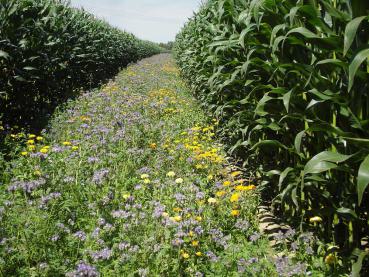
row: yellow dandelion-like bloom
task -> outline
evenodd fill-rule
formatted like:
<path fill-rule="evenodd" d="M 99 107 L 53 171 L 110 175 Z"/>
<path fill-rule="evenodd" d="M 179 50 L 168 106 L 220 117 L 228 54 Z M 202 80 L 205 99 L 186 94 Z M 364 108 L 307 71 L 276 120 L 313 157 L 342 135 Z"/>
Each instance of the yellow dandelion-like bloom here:
<path fill-rule="evenodd" d="M 191 231 L 189 231 L 188 235 L 191 237 L 195 236 L 194 235 L 194 233 L 191 229 Z"/>
<path fill-rule="evenodd" d="M 227 180 L 223 182 L 223 186 L 230 186 L 231 185 L 231 181 Z"/>
<path fill-rule="evenodd" d="M 36 135 L 32 134 L 31 134 L 27 137 L 30 139 L 36 138 Z"/>
<path fill-rule="evenodd" d="M 193 247 L 197 247 L 199 245 L 199 241 L 195 240 L 191 242 L 191 244 Z"/>
<path fill-rule="evenodd" d="M 48 151 L 49 153 L 49 149 L 45 148 L 43 148 L 39 151 L 43 154 L 47 154 Z"/>
<path fill-rule="evenodd" d="M 43 139 L 43 137 L 41 136 L 37 136 L 36 139 L 38 141 L 42 141 Z"/>
<path fill-rule="evenodd" d="M 141 177 L 141 179 L 148 179 L 149 177 L 149 175 L 147 174 L 143 174 L 139 177 Z"/>
<path fill-rule="evenodd" d="M 183 183 L 184 180 L 181 178 L 177 178 L 175 181 L 176 184 L 180 184 Z"/>
<path fill-rule="evenodd" d="M 240 210 L 232 210 L 231 213 L 232 216 L 239 216 L 240 214 Z"/>
<path fill-rule="evenodd" d="M 36 146 L 34 145 L 29 145 L 28 148 L 29 151 L 32 151 L 36 149 Z"/>
<path fill-rule="evenodd" d="M 175 177 L 176 175 L 177 174 L 173 171 L 169 171 L 166 175 L 168 177 Z"/>
<path fill-rule="evenodd" d="M 202 221 L 202 217 L 200 216 L 196 216 L 195 219 L 200 222 Z"/>
<path fill-rule="evenodd" d="M 77 146 L 73 146 L 72 149 L 73 150 L 75 151 L 79 149 L 79 147 Z"/>
<path fill-rule="evenodd" d="M 182 217 L 178 215 L 176 216 L 174 216 L 173 219 L 174 221 L 178 222 L 182 221 Z"/>
<path fill-rule="evenodd" d="M 48 149 L 44 148 L 43 147 L 40 151 L 41 153 L 46 154 L 48 153 Z"/>
<path fill-rule="evenodd" d="M 28 154 L 28 152 L 24 151 L 22 152 L 21 153 L 22 156 L 27 156 Z"/>
<path fill-rule="evenodd" d="M 149 179 L 145 179 L 143 180 L 144 184 L 150 184 L 151 182 L 151 180 Z"/>
<path fill-rule="evenodd" d="M 324 260 L 326 264 L 329 264 L 330 265 L 335 263 L 336 262 L 336 258 L 334 254 L 330 254 L 326 256 Z"/>
<path fill-rule="evenodd" d="M 202 256 L 202 252 L 199 251 L 195 253 L 196 256 L 201 257 Z"/>
<path fill-rule="evenodd" d="M 309 219 L 310 224 L 311 223 L 318 223 L 322 222 L 322 218 L 318 216 L 315 216 Z"/>
<path fill-rule="evenodd" d="M 175 212 L 181 212 L 182 210 L 182 209 L 178 207 L 174 207 L 173 210 Z"/>
<path fill-rule="evenodd" d="M 240 171 L 234 171 L 236 172 L 232 172 L 231 175 L 232 177 L 236 177 L 242 174 L 242 172 Z"/>
<path fill-rule="evenodd" d="M 157 144 L 155 143 L 150 143 L 149 146 L 151 149 L 156 149 L 157 148 Z"/>
<path fill-rule="evenodd" d="M 214 198 L 209 198 L 208 201 L 209 204 L 213 204 L 217 203 L 217 200 Z"/>
<path fill-rule="evenodd" d="M 130 198 L 130 194 L 123 194 L 123 199 L 128 200 L 126 199 Z"/>
<path fill-rule="evenodd" d="M 29 145 L 32 145 L 36 142 L 32 139 L 31 139 L 27 141 L 28 146 Z"/>
<path fill-rule="evenodd" d="M 219 197 L 221 197 L 225 195 L 226 193 L 226 191 L 218 191 L 217 193 L 216 191 L 216 196 Z"/>
<path fill-rule="evenodd" d="M 190 255 L 188 253 L 184 252 L 183 254 L 182 252 L 182 257 L 185 259 L 189 259 L 190 257 Z"/>
<path fill-rule="evenodd" d="M 64 146 L 70 146 L 73 144 L 71 142 L 67 141 L 66 141 L 62 143 Z"/>
<path fill-rule="evenodd" d="M 240 195 L 239 193 L 234 193 L 230 198 L 230 202 L 235 202 L 239 201 Z"/>
<path fill-rule="evenodd" d="M 41 171 L 37 170 L 35 172 L 34 170 L 34 175 L 39 176 L 43 175 L 42 174 Z"/>

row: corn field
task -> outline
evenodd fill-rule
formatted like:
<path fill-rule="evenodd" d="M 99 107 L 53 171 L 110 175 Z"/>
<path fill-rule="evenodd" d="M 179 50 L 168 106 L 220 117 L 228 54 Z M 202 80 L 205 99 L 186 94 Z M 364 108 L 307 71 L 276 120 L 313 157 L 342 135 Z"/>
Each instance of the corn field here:
<path fill-rule="evenodd" d="M 284 220 L 301 230 L 314 232 L 329 245 L 334 245 L 338 254 L 354 262 L 354 270 L 362 262 L 369 232 L 369 193 L 367 188 L 369 179 L 369 1 L 319 0 L 280 1 L 272 0 L 208 0 L 176 37 L 175 55 L 182 74 L 189 84 L 194 94 L 210 112 L 220 119 L 221 125 L 219 132 L 229 146 L 229 152 L 243 159 L 244 167 L 253 169 L 260 181 L 264 197 Z M 322 224 L 312 223 L 309 219 L 315 217 L 322 218 Z"/>
<path fill-rule="evenodd" d="M 70 7 L 67 1 L 57 0 L 0 0 L 0 118 L 6 124 L 13 126 L 17 124 L 31 123 L 50 113 L 56 105 L 75 95 L 77 90 L 81 88 L 90 88 L 104 80 L 112 77 L 123 67 L 142 58 L 161 52 L 161 48 L 156 44 L 140 40 L 130 33 L 124 32 L 112 27 L 105 22 L 82 10 L 78 10 Z"/>

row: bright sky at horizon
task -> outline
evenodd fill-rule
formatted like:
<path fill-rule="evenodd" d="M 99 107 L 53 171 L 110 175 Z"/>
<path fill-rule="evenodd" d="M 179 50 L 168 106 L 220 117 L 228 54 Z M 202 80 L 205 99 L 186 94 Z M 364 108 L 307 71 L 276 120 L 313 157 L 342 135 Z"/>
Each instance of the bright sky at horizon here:
<path fill-rule="evenodd" d="M 140 38 L 156 42 L 164 42 L 173 41 L 183 25 L 193 14 L 200 6 L 201 0 L 71 0 L 72 7 L 81 7 L 99 17 L 104 19 L 112 25 L 132 33 Z"/>

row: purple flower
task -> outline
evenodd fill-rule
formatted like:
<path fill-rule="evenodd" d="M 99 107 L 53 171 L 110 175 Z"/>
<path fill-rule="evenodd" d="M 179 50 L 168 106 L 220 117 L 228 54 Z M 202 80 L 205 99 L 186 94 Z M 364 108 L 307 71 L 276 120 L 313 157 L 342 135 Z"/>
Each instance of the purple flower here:
<path fill-rule="evenodd" d="M 250 224 L 247 220 L 243 220 L 239 219 L 235 224 L 235 227 L 240 230 L 243 231 L 247 231 L 249 229 L 250 225 Z"/>
<path fill-rule="evenodd" d="M 255 232 L 249 237 L 251 238 L 249 238 L 251 242 L 256 242 L 261 236 L 259 233 Z"/>
<path fill-rule="evenodd" d="M 73 236 L 81 241 L 85 241 L 86 239 L 86 233 L 82 231 L 77 231 L 77 232 L 73 234 Z"/>
<path fill-rule="evenodd" d="M 217 257 L 212 251 L 208 251 L 205 253 L 207 257 L 208 257 L 211 262 L 217 262 L 219 261 L 219 257 Z"/>
<path fill-rule="evenodd" d="M 95 172 L 92 179 L 92 182 L 98 185 L 101 185 L 106 177 L 108 176 L 109 172 L 109 170 L 107 169 L 102 169 L 100 170 Z"/>
<path fill-rule="evenodd" d="M 90 255 L 92 259 L 96 262 L 102 260 L 109 260 L 111 258 L 112 254 L 112 250 L 108 248 L 105 248 L 99 251 L 91 252 Z"/>
<path fill-rule="evenodd" d="M 96 269 L 96 268 L 84 262 L 80 262 L 77 266 L 76 270 L 72 272 L 66 274 L 67 277 L 98 277 L 99 275 L 99 274 Z"/>

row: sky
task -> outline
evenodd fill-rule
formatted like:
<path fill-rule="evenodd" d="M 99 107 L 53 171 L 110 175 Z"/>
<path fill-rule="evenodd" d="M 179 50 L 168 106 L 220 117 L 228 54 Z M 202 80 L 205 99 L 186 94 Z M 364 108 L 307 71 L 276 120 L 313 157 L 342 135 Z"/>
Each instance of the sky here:
<path fill-rule="evenodd" d="M 156 42 L 164 42 L 173 41 L 183 25 L 193 14 L 193 12 L 198 10 L 201 0 L 71 0 L 72 7 L 81 7 L 99 17 L 104 19 L 112 25 L 126 31 L 133 33 L 139 38 Z"/>

